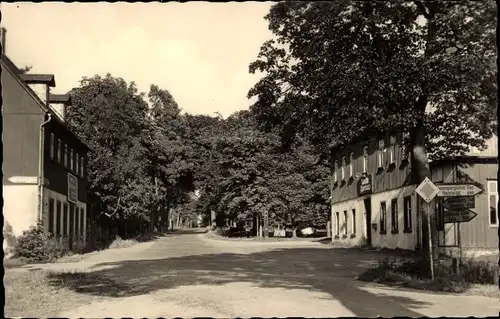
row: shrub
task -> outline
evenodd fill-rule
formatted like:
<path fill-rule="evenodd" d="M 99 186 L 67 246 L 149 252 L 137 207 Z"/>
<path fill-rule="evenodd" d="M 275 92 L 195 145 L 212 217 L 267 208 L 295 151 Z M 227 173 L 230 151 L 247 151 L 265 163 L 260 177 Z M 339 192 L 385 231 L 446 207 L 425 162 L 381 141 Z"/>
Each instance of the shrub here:
<path fill-rule="evenodd" d="M 48 242 L 48 237 L 44 233 L 43 227 L 40 223 L 35 226 L 30 227 L 30 229 L 22 233 L 22 235 L 17 238 L 14 248 L 14 257 L 25 258 L 34 261 L 43 261 L 49 259 L 47 248 Z"/>
<path fill-rule="evenodd" d="M 467 282 L 475 284 L 494 284 L 498 283 L 498 264 L 486 261 L 476 261 L 469 259 L 462 263 L 461 268 L 461 277 Z"/>
<path fill-rule="evenodd" d="M 4 250 L 5 255 L 9 254 L 15 245 L 16 241 L 16 238 L 13 232 L 13 229 L 11 225 L 6 221 L 5 221 L 3 229 L 4 245 L 5 252 Z"/>
<path fill-rule="evenodd" d="M 43 226 L 40 222 L 36 226 L 31 227 L 16 239 L 15 245 L 13 251 L 15 257 L 22 258 L 33 262 L 48 261 L 59 258 L 69 253 L 68 248 L 62 248 L 58 246 L 56 242 L 52 240 L 45 234 Z"/>

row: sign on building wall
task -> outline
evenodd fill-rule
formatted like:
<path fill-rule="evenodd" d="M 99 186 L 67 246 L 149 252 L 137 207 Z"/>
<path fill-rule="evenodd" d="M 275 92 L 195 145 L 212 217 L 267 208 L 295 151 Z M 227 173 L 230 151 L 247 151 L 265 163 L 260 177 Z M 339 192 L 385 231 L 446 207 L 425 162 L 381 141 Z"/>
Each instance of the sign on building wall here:
<path fill-rule="evenodd" d="M 78 199 L 78 181 L 77 177 L 69 173 L 68 174 L 68 192 L 67 197 L 69 202 L 76 203 L 77 203 Z"/>
<path fill-rule="evenodd" d="M 372 180 L 371 175 L 366 175 L 361 177 L 358 183 L 358 196 L 360 196 L 373 193 L 372 192 Z"/>

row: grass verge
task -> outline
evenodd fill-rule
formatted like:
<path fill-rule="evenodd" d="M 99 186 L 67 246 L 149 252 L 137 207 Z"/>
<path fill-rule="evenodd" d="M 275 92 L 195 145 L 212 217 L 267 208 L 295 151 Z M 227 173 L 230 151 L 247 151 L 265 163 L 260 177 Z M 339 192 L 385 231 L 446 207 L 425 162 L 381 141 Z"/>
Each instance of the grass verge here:
<path fill-rule="evenodd" d="M 77 293 L 64 287 L 56 287 L 48 283 L 47 273 L 41 270 L 33 271 L 10 269 L 6 269 L 4 278 L 5 296 L 5 306 L 4 311 L 6 317 L 30 317 L 35 318 L 46 317 L 55 317 L 63 311 L 70 309 L 74 309 L 78 307 L 95 301 L 98 297 Z"/>
<path fill-rule="evenodd" d="M 375 266 L 359 276 L 358 280 L 369 282 L 373 282 L 386 285 L 430 291 L 456 293 L 458 294 L 477 295 L 492 297 L 498 297 L 498 266 L 494 263 L 486 261 L 465 260 L 461 268 L 460 275 L 454 273 L 451 266 L 438 265 L 435 270 L 435 279 L 431 281 L 429 274 L 422 270 L 427 269 L 425 260 L 421 258 L 408 258 L 398 259 L 390 257 L 381 261 Z"/>

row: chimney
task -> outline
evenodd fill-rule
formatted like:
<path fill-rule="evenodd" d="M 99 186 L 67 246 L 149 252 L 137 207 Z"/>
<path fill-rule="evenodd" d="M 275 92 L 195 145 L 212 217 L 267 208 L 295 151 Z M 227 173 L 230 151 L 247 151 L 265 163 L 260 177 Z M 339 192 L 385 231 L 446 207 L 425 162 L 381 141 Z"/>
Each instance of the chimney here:
<path fill-rule="evenodd" d="M 6 29 L 3 27 L 0 28 L 0 32 L 1 50 L 1 54 L 2 56 L 5 55 L 6 50 Z"/>

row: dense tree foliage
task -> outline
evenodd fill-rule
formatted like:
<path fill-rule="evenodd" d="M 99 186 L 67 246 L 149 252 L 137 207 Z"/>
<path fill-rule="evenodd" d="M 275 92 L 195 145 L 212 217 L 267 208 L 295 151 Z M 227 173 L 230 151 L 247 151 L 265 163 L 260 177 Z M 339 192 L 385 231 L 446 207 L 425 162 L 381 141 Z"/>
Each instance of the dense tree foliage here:
<path fill-rule="evenodd" d="M 293 153 L 282 153 L 278 135 L 259 131 L 253 117 L 248 111 L 238 112 L 229 117 L 182 114 L 179 106 L 168 91 L 152 84 L 147 95 L 139 94 L 133 83 L 109 75 L 82 79 L 80 87 L 71 90 L 73 105 L 68 110 L 67 116 L 69 125 L 90 147 L 88 168 L 89 174 L 89 193 L 97 209 L 96 213 L 111 217 L 116 222 L 129 225 L 146 224 L 166 227 L 192 224 L 196 222 L 200 213 L 206 215 L 215 210 L 222 227 L 227 222 L 245 222 L 268 215 L 271 225 L 289 225 L 293 227 L 312 224 L 324 228 L 327 220 L 327 204 L 328 190 L 326 165 L 317 165 L 311 149 L 304 143 L 296 147 Z"/>
<path fill-rule="evenodd" d="M 419 182 L 430 175 L 428 156 L 435 158 L 465 153 L 471 145 L 480 149 L 496 129 L 496 61 L 495 31 L 496 7 L 494 1 L 355 1 L 305 2 L 285 1 L 274 4 L 266 18 L 276 39 L 263 43 L 257 60 L 250 65 L 250 72 L 263 71 L 265 76 L 249 91 L 248 96 L 257 98 L 257 102 L 250 108 L 264 130 L 279 132 L 285 145 L 291 145 L 298 135 L 306 138 L 325 156 L 333 146 L 341 147 L 351 141 L 371 135 L 396 131 L 409 133 L 409 143 L 415 182 Z"/>

